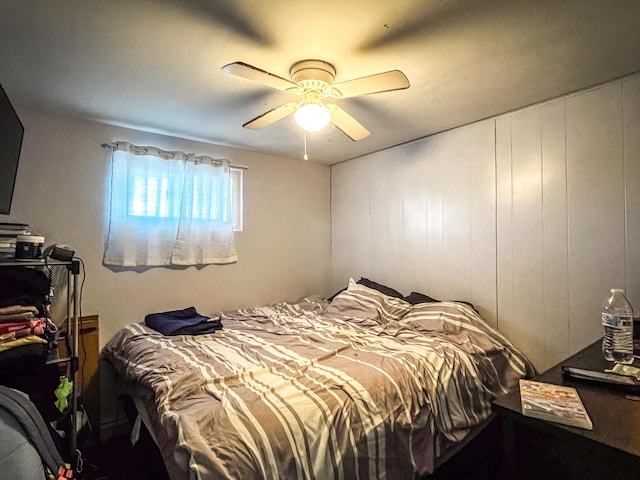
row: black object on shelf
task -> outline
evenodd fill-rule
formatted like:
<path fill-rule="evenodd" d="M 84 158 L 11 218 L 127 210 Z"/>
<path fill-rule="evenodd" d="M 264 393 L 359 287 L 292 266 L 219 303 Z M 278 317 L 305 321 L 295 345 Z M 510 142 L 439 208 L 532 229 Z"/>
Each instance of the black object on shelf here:
<path fill-rule="evenodd" d="M 640 381 L 633 377 L 595 370 L 591 370 L 567 366 L 561 366 L 562 375 L 569 380 L 584 381 L 594 383 L 601 386 L 620 389 L 630 393 L 640 393 Z"/>

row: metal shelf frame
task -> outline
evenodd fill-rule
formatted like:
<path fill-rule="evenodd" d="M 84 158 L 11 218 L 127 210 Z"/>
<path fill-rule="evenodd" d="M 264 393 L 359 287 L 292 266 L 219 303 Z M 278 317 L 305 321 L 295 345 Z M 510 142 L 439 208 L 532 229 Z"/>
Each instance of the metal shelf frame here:
<path fill-rule="evenodd" d="M 44 269 L 48 267 L 58 267 L 63 266 L 67 268 L 67 278 L 66 321 L 67 335 L 71 335 L 71 342 L 69 342 L 69 357 L 47 360 L 47 364 L 69 362 L 69 375 L 72 381 L 71 402 L 71 420 L 70 453 L 74 470 L 77 465 L 78 458 L 77 437 L 78 432 L 77 417 L 78 404 L 77 385 L 77 380 L 79 367 L 78 363 L 78 346 L 79 298 L 78 279 L 80 272 L 80 260 L 74 258 L 68 261 L 63 261 L 51 259 L 32 259 L 28 260 L 6 259 L 0 259 L 0 267 L 23 267 Z"/>

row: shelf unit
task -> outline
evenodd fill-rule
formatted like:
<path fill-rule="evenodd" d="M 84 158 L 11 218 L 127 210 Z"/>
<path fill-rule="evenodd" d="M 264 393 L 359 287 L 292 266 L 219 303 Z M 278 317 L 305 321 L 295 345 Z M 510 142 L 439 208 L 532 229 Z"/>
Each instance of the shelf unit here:
<path fill-rule="evenodd" d="M 7 267 L 17 267 L 45 269 L 49 267 L 66 267 L 67 274 L 66 325 L 67 333 L 70 337 L 68 357 L 49 359 L 45 362 L 49 364 L 69 363 L 69 378 L 73 383 L 71 394 L 71 420 L 70 453 L 72 463 L 75 469 L 78 460 L 77 449 L 77 420 L 78 400 L 77 396 L 78 356 L 78 337 L 79 303 L 78 279 L 80 272 L 80 261 L 75 258 L 68 261 L 63 261 L 51 259 L 36 259 L 28 260 L 0 259 L 0 268 Z"/>

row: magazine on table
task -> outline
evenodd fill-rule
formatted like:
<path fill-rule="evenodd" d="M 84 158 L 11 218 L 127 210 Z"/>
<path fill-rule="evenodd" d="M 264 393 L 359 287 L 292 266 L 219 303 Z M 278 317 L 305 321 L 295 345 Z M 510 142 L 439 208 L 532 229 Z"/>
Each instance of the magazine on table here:
<path fill-rule="evenodd" d="M 523 415 L 531 417 L 581 428 L 589 430 L 593 430 L 593 424 L 575 388 L 521 379 L 520 384 L 521 405 Z"/>

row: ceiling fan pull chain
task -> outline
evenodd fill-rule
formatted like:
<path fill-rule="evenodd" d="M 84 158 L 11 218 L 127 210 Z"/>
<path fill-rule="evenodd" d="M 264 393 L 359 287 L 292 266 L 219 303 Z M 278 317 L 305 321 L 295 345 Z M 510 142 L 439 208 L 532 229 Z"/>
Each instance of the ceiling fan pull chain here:
<path fill-rule="evenodd" d="M 309 160 L 307 152 L 307 134 L 305 130 L 303 130 L 304 146 L 304 154 L 303 159 L 307 161 Z"/>

